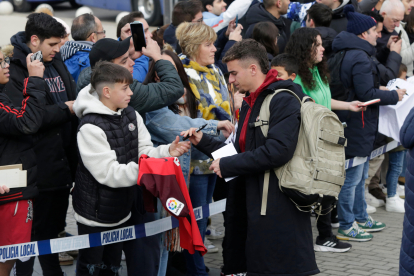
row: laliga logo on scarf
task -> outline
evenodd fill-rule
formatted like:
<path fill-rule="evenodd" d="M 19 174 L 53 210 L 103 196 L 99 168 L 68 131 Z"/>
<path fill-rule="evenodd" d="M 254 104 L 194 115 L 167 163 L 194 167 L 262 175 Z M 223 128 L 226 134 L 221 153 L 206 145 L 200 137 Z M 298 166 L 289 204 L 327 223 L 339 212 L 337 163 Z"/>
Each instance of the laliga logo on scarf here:
<path fill-rule="evenodd" d="M 174 159 L 174 163 L 177 164 L 175 165 L 179 167 L 180 165 L 179 159 L 176 157 Z"/>
<path fill-rule="evenodd" d="M 176 215 L 176 216 L 180 216 L 179 215 L 184 207 L 184 204 L 176 199 L 174 198 L 169 198 L 168 200 L 167 198 L 166 204 L 167 210 Z"/>

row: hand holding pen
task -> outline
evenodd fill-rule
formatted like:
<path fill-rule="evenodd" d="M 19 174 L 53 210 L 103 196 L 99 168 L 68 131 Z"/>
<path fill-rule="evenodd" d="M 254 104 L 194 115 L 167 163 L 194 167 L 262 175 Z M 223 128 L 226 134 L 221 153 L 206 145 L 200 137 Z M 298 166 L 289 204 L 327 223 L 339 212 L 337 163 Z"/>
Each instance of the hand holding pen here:
<path fill-rule="evenodd" d="M 204 125 L 203 125 L 198 128 L 190 128 L 189 130 L 181 132 L 181 134 L 180 135 L 184 137 L 183 140 L 184 141 L 188 139 L 190 139 L 190 140 L 193 145 L 197 145 L 200 141 L 203 135 L 204 134 L 200 131 L 203 129 L 208 125 L 206 124 Z"/>

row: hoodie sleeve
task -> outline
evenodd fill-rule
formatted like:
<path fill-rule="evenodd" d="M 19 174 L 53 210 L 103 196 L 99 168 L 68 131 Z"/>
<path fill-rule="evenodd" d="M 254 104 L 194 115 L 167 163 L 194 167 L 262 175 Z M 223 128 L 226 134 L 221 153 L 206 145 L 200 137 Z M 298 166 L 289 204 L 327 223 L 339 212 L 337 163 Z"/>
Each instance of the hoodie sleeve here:
<path fill-rule="evenodd" d="M 152 83 L 145 85 L 136 81 L 130 86 L 133 93 L 130 104 L 135 110 L 142 114 L 150 111 L 157 110 L 161 108 L 172 104 L 180 98 L 184 93 L 184 88 L 176 69 L 174 67 L 169 61 L 164 60 L 160 60 L 155 63 L 155 69 L 160 79 L 160 83 Z"/>
<path fill-rule="evenodd" d="M 374 85 L 372 69 L 371 60 L 369 60 L 366 54 L 361 51 L 355 51 L 352 59 L 353 61 L 351 70 L 353 87 L 356 95 L 357 100 L 364 102 L 369 101 L 375 99 L 381 99 L 380 105 L 395 105 L 398 101 L 398 95 L 396 91 L 386 91 L 375 88 Z M 343 75 L 341 78 L 344 83 L 348 83 L 348 81 L 343 81 L 343 77 L 347 78 L 348 77 Z"/>
<path fill-rule="evenodd" d="M 102 184 L 114 188 L 128 187 L 135 185 L 138 178 L 138 164 L 134 162 L 130 162 L 127 164 L 121 164 L 117 161 L 117 157 L 115 151 L 111 149 L 104 131 L 100 128 L 91 124 L 85 124 L 80 129 L 77 135 L 79 152 L 83 163 L 88 170 L 97 181 Z M 151 157 L 171 157 L 169 154 L 169 145 L 161 146 L 157 148 L 153 147 L 150 139 L 150 135 L 144 125 L 142 118 L 137 113 L 138 149 L 138 157 L 142 154 L 146 154 Z"/>
<path fill-rule="evenodd" d="M 0 134 L 5 135 L 16 135 L 33 134 L 37 132 L 41 125 L 45 109 L 46 83 L 42 78 L 34 77 L 31 77 L 24 79 L 22 93 L 24 97 L 20 109 L 15 109 L 7 95 L 0 93 Z"/>

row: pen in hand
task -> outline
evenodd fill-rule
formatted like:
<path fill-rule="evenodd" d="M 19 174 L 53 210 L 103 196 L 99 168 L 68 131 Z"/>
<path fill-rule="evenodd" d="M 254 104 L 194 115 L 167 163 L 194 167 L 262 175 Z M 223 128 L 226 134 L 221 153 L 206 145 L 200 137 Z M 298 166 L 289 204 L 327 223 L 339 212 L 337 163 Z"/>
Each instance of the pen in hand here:
<path fill-rule="evenodd" d="M 197 133 L 203 129 L 208 125 L 206 124 L 201 126 L 196 130 Z M 190 136 L 187 136 L 183 138 L 183 141 L 187 140 L 187 138 L 188 140 Z"/>
<path fill-rule="evenodd" d="M 397 86 L 396 87 L 398 89 L 402 89 Z M 408 93 L 404 92 L 406 93 L 404 94 L 408 96 Z"/>

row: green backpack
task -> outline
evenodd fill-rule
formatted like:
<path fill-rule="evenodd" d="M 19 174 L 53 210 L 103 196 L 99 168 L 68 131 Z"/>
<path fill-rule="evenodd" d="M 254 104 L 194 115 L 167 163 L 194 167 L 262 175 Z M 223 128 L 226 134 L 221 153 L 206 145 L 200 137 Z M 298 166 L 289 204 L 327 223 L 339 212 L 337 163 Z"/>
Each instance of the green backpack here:
<path fill-rule="evenodd" d="M 324 195 L 328 196 L 332 196 L 338 199 L 338 195 L 345 180 L 345 147 L 347 143 L 344 133 L 344 128 L 337 115 L 324 106 L 317 104 L 313 101 L 307 101 L 311 97 L 304 97 L 302 102 L 294 92 L 286 89 L 279 89 L 265 98 L 260 110 L 259 121 L 255 123 L 255 127 L 260 127 L 263 134 L 266 138 L 268 133 L 270 112 L 269 107 L 271 101 L 274 96 L 281 92 L 288 92 L 295 96 L 301 104 L 301 124 L 299 132 L 298 142 L 292 159 L 284 165 L 278 168 L 274 168 L 274 172 L 279 180 L 279 187 L 281 191 L 287 194 L 299 210 L 309 212 L 312 208 L 319 207 L 319 214 L 321 214 L 321 202 Z M 261 215 L 266 215 L 266 210 L 270 176 L 270 171 L 266 171 L 264 177 L 263 193 L 261 211 Z"/>

